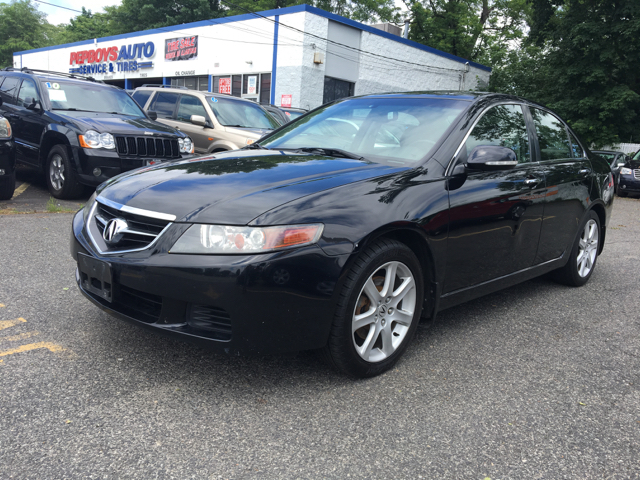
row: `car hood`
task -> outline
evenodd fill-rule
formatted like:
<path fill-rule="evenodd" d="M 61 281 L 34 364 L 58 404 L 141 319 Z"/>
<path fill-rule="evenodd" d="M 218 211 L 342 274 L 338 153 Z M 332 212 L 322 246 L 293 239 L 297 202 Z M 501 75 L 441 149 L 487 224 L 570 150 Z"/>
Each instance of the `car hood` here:
<path fill-rule="evenodd" d="M 77 125 L 79 129 L 84 131 L 89 130 L 95 130 L 101 133 L 105 133 L 131 135 L 143 135 L 147 134 L 162 135 L 174 135 L 183 136 L 173 128 L 155 121 L 142 117 L 131 117 L 122 115 L 96 112 L 65 111 L 62 115 L 58 110 L 57 114 L 68 119 Z"/>
<path fill-rule="evenodd" d="M 362 160 L 348 159 L 308 154 L 295 154 L 273 151 L 245 150 L 161 164 L 136 170 L 113 178 L 99 188 L 99 196 L 123 205 L 174 215 L 178 222 L 212 223 L 238 225 L 244 225 L 267 211 L 294 200 L 315 193 L 355 182 L 402 171 L 408 169 L 381 165 Z"/>

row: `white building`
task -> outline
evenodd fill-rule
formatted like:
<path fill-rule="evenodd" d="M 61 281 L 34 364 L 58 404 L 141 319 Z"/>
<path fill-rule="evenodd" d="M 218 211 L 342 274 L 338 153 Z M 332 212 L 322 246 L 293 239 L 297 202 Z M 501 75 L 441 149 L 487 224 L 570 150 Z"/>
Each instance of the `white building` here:
<path fill-rule="evenodd" d="M 47 70 L 68 73 L 81 73 L 129 89 L 146 84 L 182 85 L 194 89 L 226 93 L 271 104 L 309 109 L 340 97 L 373 93 L 427 90 L 467 90 L 489 81 L 490 68 L 423 45 L 305 4 L 281 9 L 197 22 L 175 26 L 14 53 L 14 67 Z"/>

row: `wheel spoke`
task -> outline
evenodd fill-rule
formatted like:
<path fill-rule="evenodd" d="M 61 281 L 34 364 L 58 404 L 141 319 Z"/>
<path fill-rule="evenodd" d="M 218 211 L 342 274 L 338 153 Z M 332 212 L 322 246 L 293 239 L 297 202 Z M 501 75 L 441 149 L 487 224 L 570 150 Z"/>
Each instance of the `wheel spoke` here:
<path fill-rule="evenodd" d="M 581 249 L 585 249 L 587 247 L 588 243 L 584 238 L 580 238 L 579 244 L 579 248 Z"/>
<path fill-rule="evenodd" d="M 395 350 L 393 346 L 393 338 L 392 333 L 390 329 L 391 325 L 390 324 L 385 328 L 383 328 L 380 332 L 382 343 L 382 351 L 386 357 L 390 356 L 393 352 Z"/>
<path fill-rule="evenodd" d="M 365 326 L 373 324 L 375 321 L 375 316 L 378 309 L 374 306 L 366 312 L 358 315 L 355 315 L 353 323 L 353 332 Z"/>
<path fill-rule="evenodd" d="M 367 281 L 364 286 L 364 292 L 374 306 L 376 306 L 381 299 L 381 295 L 376 286 L 373 280 L 373 277 L 370 277 Z"/>
<path fill-rule="evenodd" d="M 391 319 L 391 320 L 404 326 L 409 327 L 411 323 L 413 317 L 413 313 L 404 310 L 396 309 Z"/>
<path fill-rule="evenodd" d="M 381 298 L 387 297 L 392 290 L 394 286 L 396 277 L 397 269 L 397 262 L 392 262 L 385 267 L 386 272 L 385 277 L 384 285 L 380 294 Z"/>
<path fill-rule="evenodd" d="M 402 277 L 403 282 L 392 294 L 393 300 L 392 304 L 395 306 L 400 303 L 405 296 L 415 287 L 415 283 L 413 277 Z"/>
<path fill-rule="evenodd" d="M 371 353 L 372 348 L 376 341 L 379 334 L 378 328 L 374 324 L 370 329 L 367 336 L 362 345 L 358 350 L 360 355 L 366 360 L 368 360 Z"/>

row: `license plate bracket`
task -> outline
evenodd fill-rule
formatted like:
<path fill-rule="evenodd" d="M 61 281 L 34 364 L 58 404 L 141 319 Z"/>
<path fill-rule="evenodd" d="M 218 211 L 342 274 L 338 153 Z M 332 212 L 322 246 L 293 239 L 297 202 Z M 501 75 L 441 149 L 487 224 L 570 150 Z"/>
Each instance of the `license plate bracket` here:
<path fill-rule="evenodd" d="M 78 268 L 80 275 L 80 279 L 82 288 L 89 292 L 94 294 L 104 299 L 109 302 L 113 302 L 113 275 L 111 267 L 109 263 L 102 261 L 78 252 Z"/>

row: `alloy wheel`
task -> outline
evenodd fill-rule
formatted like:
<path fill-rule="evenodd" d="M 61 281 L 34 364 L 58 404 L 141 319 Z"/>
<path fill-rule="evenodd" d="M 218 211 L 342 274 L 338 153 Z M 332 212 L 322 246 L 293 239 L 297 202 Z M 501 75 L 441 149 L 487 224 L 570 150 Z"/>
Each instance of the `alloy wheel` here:
<path fill-rule="evenodd" d="M 359 356 L 367 362 L 379 362 L 391 356 L 402 344 L 410 328 L 416 307 L 416 283 L 410 269 L 403 263 L 396 261 L 392 261 L 381 266 L 372 273 L 365 283 L 358 298 L 352 319 L 352 338 L 354 346 Z"/>
<path fill-rule="evenodd" d="M 592 269 L 597 255 L 599 237 L 598 226 L 595 220 L 591 219 L 585 224 L 581 237 L 579 241 L 577 261 L 578 273 L 581 277 L 586 277 Z"/>
<path fill-rule="evenodd" d="M 65 180 L 64 162 L 61 156 L 56 154 L 51 158 L 49 172 L 49 176 L 51 184 L 56 190 L 60 190 L 63 188 Z"/>

